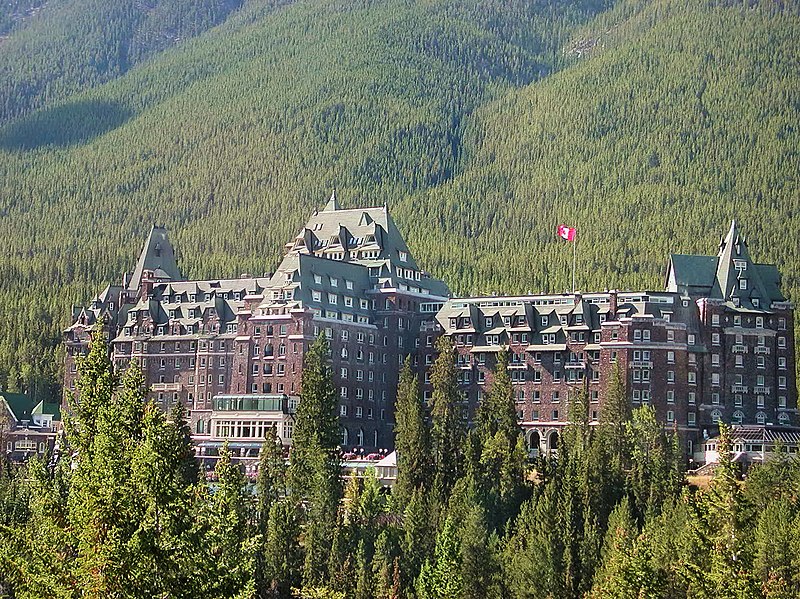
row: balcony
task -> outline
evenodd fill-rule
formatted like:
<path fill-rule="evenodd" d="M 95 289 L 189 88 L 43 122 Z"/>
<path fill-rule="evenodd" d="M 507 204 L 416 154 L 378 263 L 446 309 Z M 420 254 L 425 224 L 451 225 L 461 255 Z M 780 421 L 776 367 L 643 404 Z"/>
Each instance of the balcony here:
<path fill-rule="evenodd" d="M 732 353 L 736 354 L 739 353 L 744 354 L 748 352 L 748 350 L 747 346 L 739 344 L 736 344 L 732 346 Z"/>
<path fill-rule="evenodd" d="M 754 389 L 754 393 L 758 394 L 769 395 L 771 394 L 771 387 L 769 386 L 755 386 Z"/>
<path fill-rule="evenodd" d="M 763 354 L 767 355 L 770 354 L 770 348 L 766 346 L 756 346 L 754 349 L 754 353 L 757 354 Z"/>
<path fill-rule="evenodd" d="M 654 362 L 650 361 L 635 360 L 630 363 L 630 368 L 640 368 L 653 369 L 653 363 Z"/>
<path fill-rule="evenodd" d="M 749 386 L 734 384 L 732 387 L 732 392 L 735 393 L 747 393 L 749 388 L 747 387 Z"/>
<path fill-rule="evenodd" d="M 585 370 L 587 366 L 585 361 L 567 361 L 564 365 L 565 368 L 568 369 Z"/>
<path fill-rule="evenodd" d="M 180 391 L 181 389 L 181 383 L 155 383 L 151 385 L 151 390 L 155 392 L 165 391 L 169 392 Z"/>
<path fill-rule="evenodd" d="M 471 363 L 467 362 L 460 362 L 456 364 L 457 369 L 462 370 L 470 370 L 474 367 Z"/>

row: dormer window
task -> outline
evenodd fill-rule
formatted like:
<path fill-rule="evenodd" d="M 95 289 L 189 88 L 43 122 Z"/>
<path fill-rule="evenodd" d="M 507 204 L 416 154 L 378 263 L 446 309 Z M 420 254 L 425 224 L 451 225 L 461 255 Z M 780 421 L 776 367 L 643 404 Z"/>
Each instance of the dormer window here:
<path fill-rule="evenodd" d="M 330 282 L 331 286 L 334 287 L 338 287 L 338 279 L 333 277 L 331 277 Z"/>
<path fill-rule="evenodd" d="M 407 253 L 402 251 L 400 251 L 399 254 L 399 258 L 401 262 L 406 262 L 408 257 Z"/>
<path fill-rule="evenodd" d="M 742 290 L 746 290 L 747 288 L 747 279 L 742 278 L 742 279 L 739 280 L 739 288 Z"/>
<path fill-rule="evenodd" d="M 321 284 L 322 282 L 322 276 L 318 274 L 314 274 L 314 283 L 317 284 Z"/>

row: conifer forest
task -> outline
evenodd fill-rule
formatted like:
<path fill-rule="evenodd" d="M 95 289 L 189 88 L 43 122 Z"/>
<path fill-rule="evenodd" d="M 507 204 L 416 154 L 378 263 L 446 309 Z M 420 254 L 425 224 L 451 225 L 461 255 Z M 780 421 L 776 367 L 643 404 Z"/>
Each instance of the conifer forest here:
<path fill-rule="evenodd" d="M 446 282 L 455 295 L 562 292 L 572 287 L 572 254 L 555 235 L 557 224 L 577 227 L 577 289 L 662 289 L 670 253 L 711 255 L 735 218 L 756 261 L 777 264 L 788 299 L 800 298 L 800 4 L 794 0 L 1 0 L 0 25 L 0 391 L 25 393 L 38 400 L 61 402 L 64 365 L 63 331 L 71 322 L 71 311 L 131 269 L 153 223 L 166 225 L 183 275 L 191 280 L 271 273 L 307 216 L 335 191 L 344 208 L 387 205 L 421 268 Z M 341 477 L 336 396 L 324 334 L 314 343 L 304 366 L 290 458 L 272 431 L 261 447 L 257 479 L 248 478 L 224 448 L 213 472 L 205 472 L 196 458 L 183 405 L 166 414 L 146 399 L 145 378 L 135 364 L 123 372 L 113 367 L 101 335 L 78 367 L 80 402 L 71 402 L 58 452 L 16 467 L 0 452 L 0 599 L 75 598 L 378 599 L 611 598 L 800 598 L 800 460 L 779 457 L 740 475 L 726 427 L 721 427 L 719 465 L 707 485 L 689 484 L 683 446 L 647 405 L 631 410 L 620 372 L 607 395 L 600 423 L 589 425 L 584 394 L 571 395 L 570 419 L 555 454 L 530 458 L 517 419 L 504 353 L 471 426 L 462 411 L 452 346 L 440 340 L 427 404 L 408 362 L 401 372 L 394 415 L 399 478 L 389 491 L 370 469 L 364 477 Z"/>
<path fill-rule="evenodd" d="M 785 456 L 751 468 L 744 484 L 731 457 L 728 433 L 721 429 L 721 460 L 708 489 L 687 486 L 678 435 L 666 433 L 648 405 L 631 412 L 622 382 L 611 387 L 602 423 L 589 427 L 582 393 L 571 398 L 573 414 L 557 454 L 529 463 L 516 417 L 506 360 L 501 357 L 489 393 L 469 431 L 463 421 L 452 346 L 442 340 L 433 370 L 434 390 L 429 417 L 424 417 L 416 379 L 407 363 L 402 373 L 397 403 L 398 478 L 390 493 L 380 486 L 373 470 L 342 483 L 337 445 L 336 393 L 327 359 L 327 341 L 320 335 L 308 357 L 290 461 L 272 432 L 261 447 L 257 480 L 249 481 L 223 448 L 210 484 L 196 461 L 181 403 L 168 415 L 144 401 L 143 377 L 135 364 L 122 374 L 113 370 L 102 336 L 97 336 L 88 356 L 81 360 L 80 403 L 65 423 L 66 437 L 60 460 L 34 460 L 14 472 L 5 463 L 0 477 L 0 593 L 16 599 L 47 597 L 388 598 L 413 597 L 421 599 L 571 597 L 600 598 L 793 598 L 800 593 L 800 461 Z"/>

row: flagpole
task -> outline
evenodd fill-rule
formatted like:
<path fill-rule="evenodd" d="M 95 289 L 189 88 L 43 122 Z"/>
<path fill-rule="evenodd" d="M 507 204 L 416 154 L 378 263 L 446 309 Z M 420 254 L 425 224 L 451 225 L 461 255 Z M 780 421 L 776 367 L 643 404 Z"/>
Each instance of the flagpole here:
<path fill-rule="evenodd" d="M 577 238 L 577 233 L 573 242 L 573 257 L 572 280 L 572 285 L 573 295 L 575 294 L 576 290 L 575 275 L 576 277 L 576 260 Z"/>

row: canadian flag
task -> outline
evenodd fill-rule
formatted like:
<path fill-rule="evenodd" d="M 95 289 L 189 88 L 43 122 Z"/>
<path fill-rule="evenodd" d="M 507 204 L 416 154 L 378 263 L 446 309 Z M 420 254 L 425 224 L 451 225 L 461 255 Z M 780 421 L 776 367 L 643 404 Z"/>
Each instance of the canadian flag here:
<path fill-rule="evenodd" d="M 557 234 L 564 239 L 570 241 L 574 241 L 577 232 L 576 228 L 565 226 L 567 225 L 559 225 L 557 230 Z"/>

